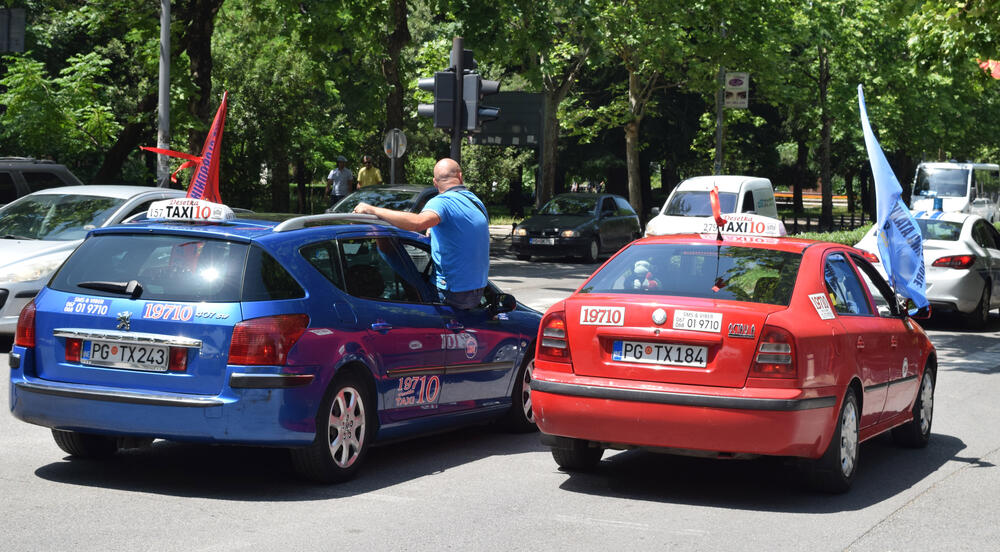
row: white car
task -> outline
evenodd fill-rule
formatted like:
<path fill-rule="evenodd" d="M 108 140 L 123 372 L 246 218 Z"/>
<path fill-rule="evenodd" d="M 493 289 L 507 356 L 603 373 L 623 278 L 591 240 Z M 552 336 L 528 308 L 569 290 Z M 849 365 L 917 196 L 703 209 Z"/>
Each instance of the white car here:
<path fill-rule="evenodd" d="M 58 267 L 83 240 L 89 230 L 118 223 L 135 214 L 145 212 L 153 201 L 185 196 L 185 191 L 165 188 L 112 185 L 88 185 L 52 188 L 28 194 L 0 208 L 0 309 L 0 334 L 14 334 L 21 309 L 38 293 Z"/>
<path fill-rule="evenodd" d="M 653 216 L 648 222 L 645 229 L 645 236 L 670 234 L 682 232 L 696 233 L 701 231 L 704 217 L 713 215 L 709 196 L 710 190 L 717 186 L 721 213 L 744 213 L 760 215 L 777 219 L 778 215 L 771 181 L 765 178 L 734 175 L 716 175 L 689 178 L 678 184 L 670 194 L 661 209 L 653 208 Z"/>
<path fill-rule="evenodd" d="M 933 312 L 957 312 L 963 316 L 970 327 L 978 329 L 986 325 L 991 310 L 1000 306 L 1000 233 L 986 220 L 974 214 L 919 211 L 913 213 L 922 234 L 927 296 Z M 866 252 L 866 256 L 885 275 L 879 257 L 874 227 L 854 246 Z"/>

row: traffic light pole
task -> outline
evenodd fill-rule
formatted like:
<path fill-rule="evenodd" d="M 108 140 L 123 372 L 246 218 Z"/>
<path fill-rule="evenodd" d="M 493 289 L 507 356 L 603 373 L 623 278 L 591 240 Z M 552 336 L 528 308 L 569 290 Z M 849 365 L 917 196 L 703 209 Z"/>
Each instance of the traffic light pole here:
<path fill-rule="evenodd" d="M 463 133 L 463 129 L 461 124 L 463 111 L 464 107 L 462 103 L 463 93 L 464 58 L 464 41 L 462 37 L 454 37 L 451 55 L 456 76 L 455 93 L 455 100 L 453 104 L 453 123 L 451 131 L 451 152 L 450 157 L 458 163 L 461 163 L 461 142 Z"/>

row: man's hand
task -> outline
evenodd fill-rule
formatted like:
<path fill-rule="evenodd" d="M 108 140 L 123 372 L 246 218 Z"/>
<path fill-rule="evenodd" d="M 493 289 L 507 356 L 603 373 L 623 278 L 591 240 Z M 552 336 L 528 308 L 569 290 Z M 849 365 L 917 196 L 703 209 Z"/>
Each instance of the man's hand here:
<path fill-rule="evenodd" d="M 370 205 L 363 202 L 359 202 L 353 210 L 354 213 L 359 214 L 367 214 L 376 215 L 376 207 Z"/>

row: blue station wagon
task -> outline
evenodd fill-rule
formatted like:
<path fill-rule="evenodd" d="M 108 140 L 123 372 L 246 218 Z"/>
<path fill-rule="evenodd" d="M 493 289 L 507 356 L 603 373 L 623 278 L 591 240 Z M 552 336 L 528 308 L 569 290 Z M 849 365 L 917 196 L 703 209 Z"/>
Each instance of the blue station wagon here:
<path fill-rule="evenodd" d="M 440 302 L 432 286 L 434 269 L 427 238 L 361 215 L 326 214 L 293 218 L 280 223 L 238 219 L 209 222 L 142 221 L 94 230 L 21 314 L 11 356 L 10 410 L 21 420 L 51 428 L 57 445 L 75 458 L 113 455 L 120 448 L 160 438 L 186 442 L 229 443 L 289 447 L 296 470 L 315 481 L 338 482 L 354 476 L 370 445 L 497 419 L 515 431 L 533 431 L 529 382 L 540 315 L 490 284 L 479 308 L 461 311 Z"/>

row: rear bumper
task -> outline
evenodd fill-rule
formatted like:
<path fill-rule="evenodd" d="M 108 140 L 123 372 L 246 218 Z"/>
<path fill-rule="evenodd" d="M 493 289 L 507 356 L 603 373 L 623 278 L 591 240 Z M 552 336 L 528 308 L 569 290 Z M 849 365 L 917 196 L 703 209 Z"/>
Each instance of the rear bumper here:
<path fill-rule="evenodd" d="M 982 276 L 976 271 L 934 267 L 928 267 L 926 297 L 931 306 L 941 311 L 956 311 L 964 313 L 969 313 L 975 310 L 980 300 L 985 282 Z"/>
<path fill-rule="evenodd" d="M 832 389 L 808 392 L 791 389 L 725 389 L 582 377 L 567 373 L 546 371 L 544 363 L 536 362 L 532 385 L 532 402 L 538 427 L 543 433 L 597 442 L 614 447 L 638 447 L 817 458 L 825 451 L 835 426 L 838 398 Z"/>
<path fill-rule="evenodd" d="M 11 359 L 10 406 L 12 414 L 23 421 L 51 428 L 121 436 L 153 437 L 192 442 L 216 442 L 289 446 L 307 445 L 313 441 L 315 434 L 315 415 L 323 391 L 321 382 L 314 381 L 314 377 L 249 374 L 233 374 L 223 392 L 217 395 L 201 395 L 115 388 L 47 381 L 25 373 L 24 366 L 31 366 L 33 351 L 16 347 Z"/>

